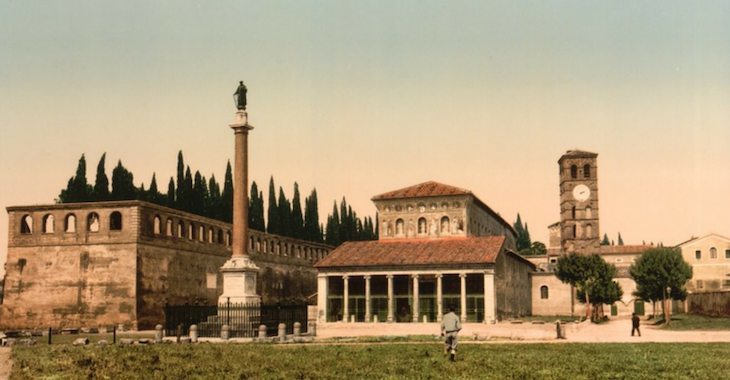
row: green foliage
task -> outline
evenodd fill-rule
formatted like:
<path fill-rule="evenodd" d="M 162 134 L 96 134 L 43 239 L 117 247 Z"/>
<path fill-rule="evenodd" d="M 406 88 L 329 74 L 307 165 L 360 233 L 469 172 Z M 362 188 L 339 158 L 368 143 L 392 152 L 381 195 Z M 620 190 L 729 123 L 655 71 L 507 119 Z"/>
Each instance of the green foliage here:
<path fill-rule="evenodd" d="M 616 273 L 616 269 L 614 265 L 606 263 L 604 259 L 600 256 L 595 254 L 591 255 L 583 255 L 575 253 L 571 253 L 558 258 L 555 275 L 563 282 L 570 284 L 577 289 L 578 299 L 582 302 L 597 306 L 604 304 L 611 304 L 620 300 L 623 292 L 620 286 L 613 278 Z M 598 308 L 596 306 L 592 318 L 595 320 L 599 317 L 597 314 Z"/>
<path fill-rule="evenodd" d="M 634 295 L 646 301 L 652 302 L 665 299 L 668 295 L 671 299 L 682 300 L 686 298 L 685 284 L 692 276 L 692 268 L 682 257 L 681 253 L 678 249 L 658 247 L 647 250 L 632 264 L 629 270 L 631 276 L 638 285 Z M 669 294 L 665 293 L 667 288 L 671 288 Z"/>
<path fill-rule="evenodd" d="M 624 245 L 624 241 L 623 240 L 620 231 L 618 234 L 618 244 L 619 246 L 623 246 Z"/>
<path fill-rule="evenodd" d="M 75 176 L 71 177 L 68 182 L 66 189 L 61 191 L 59 195 L 59 201 L 62 203 L 85 202 L 92 201 L 91 195 L 93 190 L 91 186 L 87 183 L 86 174 L 86 164 L 85 155 L 82 155 L 78 163 Z"/>
<path fill-rule="evenodd" d="M 166 206 L 171 208 L 175 206 L 175 194 L 176 190 L 175 187 L 175 183 L 172 177 L 171 176 L 168 185 L 168 191 L 166 196 L 165 203 Z"/>
<path fill-rule="evenodd" d="M 93 199 L 97 201 L 104 201 L 110 199 L 109 185 L 109 181 L 107 176 L 105 172 L 105 162 L 106 152 L 101 157 L 97 166 L 96 176 L 92 194 L 93 194 Z"/>
<path fill-rule="evenodd" d="M 323 242 L 323 238 L 319 220 L 317 194 L 316 189 L 313 189 L 310 195 L 305 199 L 304 222 L 304 235 L 306 240 L 318 242 Z"/>
<path fill-rule="evenodd" d="M 292 201 L 291 218 L 291 223 L 292 237 L 300 239 L 305 239 L 306 237 L 304 233 L 304 217 L 302 211 L 299 188 L 297 183 L 295 181 L 294 186 L 294 193 Z"/>
<path fill-rule="evenodd" d="M 222 200 L 221 201 L 222 205 L 220 211 L 219 219 L 228 222 L 232 222 L 233 204 L 233 182 L 232 171 L 230 162 L 228 160 L 225 173 L 223 190 L 221 196 Z"/>
<path fill-rule="evenodd" d="M 263 196 L 262 192 L 258 190 L 258 187 L 255 181 L 252 181 L 250 192 L 249 205 L 249 227 L 253 229 L 260 231 L 266 231 L 265 227 L 264 212 L 264 203 Z"/>
<path fill-rule="evenodd" d="M 338 206 L 335 200 L 332 213 L 328 216 L 325 231 L 325 242 L 330 245 L 337 246 L 346 241 L 353 241 L 372 240 L 377 239 L 372 219 L 367 217 L 361 220 L 348 204 L 346 200 L 343 196 L 338 212 Z"/>
<path fill-rule="evenodd" d="M 607 234 L 604 233 L 604 236 L 600 244 L 600 245 L 609 246 L 611 243 L 607 235 Z"/>
<path fill-rule="evenodd" d="M 281 228 L 280 215 L 277 202 L 275 188 L 274 180 L 272 175 L 269 182 L 268 199 L 267 222 L 267 232 L 270 233 L 277 234 L 281 233 Z"/>
<path fill-rule="evenodd" d="M 159 379 L 343 379 L 563 379 L 567 378 L 586 379 L 717 379 L 730 371 L 727 359 L 730 354 L 730 345 L 719 343 L 567 344 L 460 344 L 457 362 L 449 362 L 443 351 L 442 342 L 407 343 L 399 339 L 380 339 L 399 343 L 365 344 L 277 345 L 269 344 L 164 344 L 132 346 L 100 346 L 42 345 L 13 348 L 13 371 L 10 378 L 25 379 L 49 378 L 76 379 L 125 379 L 136 378 Z"/>
<path fill-rule="evenodd" d="M 518 212 L 517 217 L 513 227 L 517 234 L 516 239 L 516 247 L 519 252 L 521 252 L 524 250 L 530 250 L 532 246 L 531 240 L 526 222 L 523 226 L 520 214 Z"/>
<path fill-rule="evenodd" d="M 122 165 L 121 160 L 119 160 L 117 165 L 112 172 L 112 185 L 111 200 L 132 200 L 137 199 L 137 190 L 133 183 L 133 174 Z"/>

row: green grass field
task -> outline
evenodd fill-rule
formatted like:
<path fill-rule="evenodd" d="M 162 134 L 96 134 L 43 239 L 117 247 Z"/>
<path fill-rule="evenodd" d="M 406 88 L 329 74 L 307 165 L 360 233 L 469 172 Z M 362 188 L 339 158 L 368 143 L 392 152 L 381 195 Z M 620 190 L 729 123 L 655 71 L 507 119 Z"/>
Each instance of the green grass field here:
<path fill-rule="evenodd" d="M 730 378 L 730 344 L 462 344 L 456 364 L 449 362 L 444 354 L 442 345 L 437 343 L 388 343 L 384 344 L 325 345 L 220 344 L 128 346 L 96 346 L 76 347 L 68 345 L 17 347 L 13 349 L 14 364 L 11 379 L 51 378 L 56 379 L 156 379 L 246 379 L 447 379 L 464 378 L 509 379 L 711 379 Z"/>
<path fill-rule="evenodd" d="M 689 314 L 677 314 L 672 316 L 669 325 L 668 325 L 661 328 L 672 330 L 730 330 L 730 318 L 722 317 L 713 317 Z"/>

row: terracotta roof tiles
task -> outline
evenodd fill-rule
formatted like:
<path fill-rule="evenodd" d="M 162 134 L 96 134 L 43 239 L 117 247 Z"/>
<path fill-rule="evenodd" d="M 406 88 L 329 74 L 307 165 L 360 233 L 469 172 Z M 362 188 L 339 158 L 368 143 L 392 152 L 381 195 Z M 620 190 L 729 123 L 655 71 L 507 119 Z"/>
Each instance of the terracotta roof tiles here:
<path fill-rule="evenodd" d="M 403 198 L 420 197 L 445 196 L 448 195 L 472 195 L 472 192 L 468 190 L 432 181 L 422 183 L 377 195 L 372 198 L 372 200 L 395 199 Z"/>

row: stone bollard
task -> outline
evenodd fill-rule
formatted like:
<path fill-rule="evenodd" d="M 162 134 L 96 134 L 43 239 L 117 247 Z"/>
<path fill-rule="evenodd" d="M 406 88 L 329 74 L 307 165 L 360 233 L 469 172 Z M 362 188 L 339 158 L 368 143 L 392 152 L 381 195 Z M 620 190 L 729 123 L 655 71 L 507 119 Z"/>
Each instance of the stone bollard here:
<path fill-rule="evenodd" d="M 378 316 L 376 313 L 373 317 L 373 323 L 378 323 Z"/>
<path fill-rule="evenodd" d="M 428 317 L 427 315 L 423 315 L 422 321 L 424 322 L 422 323 L 428 323 Z"/>
<path fill-rule="evenodd" d="M 155 343 L 161 343 L 163 338 L 163 327 L 161 324 L 157 324 L 155 327 L 155 331 L 154 340 Z"/>
<path fill-rule="evenodd" d="M 266 325 L 261 324 L 258 329 L 258 338 L 262 340 L 264 340 L 267 336 L 267 329 Z"/>
<path fill-rule="evenodd" d="M 313 337 L 316 336 L 316 329 L 317 325 L 315 321 L 311 321 L 308 325 L 308 334 Z"/>
<path fill-rule="evenodd" d="M 351 323 L 355 323 L 356 322 L 356 318 L 355 315 L 351 315 L 350 320 Z"/>
<path fill-rule="evenodd" d="M 197 325 L 194 324 L 190 326 L 189 331 L 189 336 L 192 344 L 193 343 L 197 343 L 198 341 L 198 329 Z"/>
<path fill-rule="evenodd" d="M 293 326 L 293 334 L 295 337 L 299 337 L 301 334 L 301 323 L 299 322 L 295 322 Z"/>
<path fill-rule="evenodd" d="M 225 324 L 221 327 L 221 339 L 226 340 L 228 340 L 230 336 L 230 329 L 229 325 Z"/>
<path fill-rule="evenodd" d="M 278 336 L 279 340 L 283 342 L 284 341 L 286 340 L 286 324 L 284 323 L 280 323 L 278 326 Z"/>
<path fill-rule="evenodd" d="M 565 339 L 565 328 L 562 324 L 560 320 L 558 320 L 555 322 L 556 326 L 556 339 Z"/>

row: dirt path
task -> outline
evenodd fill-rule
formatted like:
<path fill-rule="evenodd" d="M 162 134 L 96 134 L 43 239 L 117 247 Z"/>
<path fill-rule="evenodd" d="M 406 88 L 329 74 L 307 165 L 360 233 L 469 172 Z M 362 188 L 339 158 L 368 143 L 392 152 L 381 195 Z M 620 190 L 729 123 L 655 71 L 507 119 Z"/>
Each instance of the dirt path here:
<path fill-rule="evenodd" d="M 0 380 L 6 380 L 9 378 L 12 366 L 11 355 L 11 349 L 7 347 L 0 347 Z"/>

